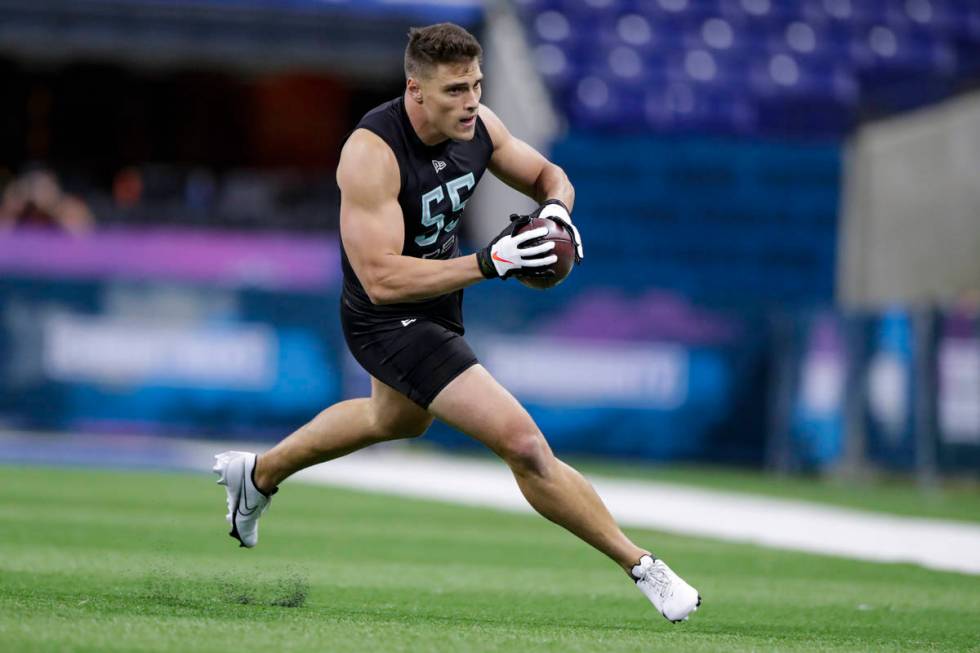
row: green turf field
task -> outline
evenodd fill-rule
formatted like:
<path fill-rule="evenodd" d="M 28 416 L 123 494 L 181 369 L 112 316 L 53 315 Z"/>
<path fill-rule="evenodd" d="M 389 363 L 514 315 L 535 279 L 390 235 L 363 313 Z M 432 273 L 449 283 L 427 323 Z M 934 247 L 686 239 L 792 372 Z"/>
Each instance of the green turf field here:
<path fill-rule="evenodd" d="M 260 547 L 240 550 L 226 534 L 223 491 L 207 476 L 4 468 L 0 485 L 0 651 L 463 651 L 980 651 L 980 578 L 896 565 L 876 565 L 632 530 L 633 538 L 655 550 L 701 590 L 706 602 L 688 624 L 672 625 L 659 616 L 619 570 L 589 548 L 541 518 L 287 484 L 263 521 Z"/>

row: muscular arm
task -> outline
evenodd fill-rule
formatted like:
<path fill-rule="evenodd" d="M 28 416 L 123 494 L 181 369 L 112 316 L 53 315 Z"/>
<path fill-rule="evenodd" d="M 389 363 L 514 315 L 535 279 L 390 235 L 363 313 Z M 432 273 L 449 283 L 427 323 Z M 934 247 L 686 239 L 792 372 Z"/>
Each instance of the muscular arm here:
<path fill-rule="evenodd" d="M 474 255 L 445 260 L 429 260 L 401 255 L 404 236 L 403 214 L 397 200 L 400 187 L 398 164 L 389 146 L 373 133 L 362 129 L 354 132 L 343 149 L 337 173 L 337 179 L 341 194 L 340 222 L 343 244 L 353 269 L 373 304 L 386 304 L 420 300 L 445 294 L 469 286 L 483 279 Z"/>
<path fill-rule="evenodd" d="M 546 158 L 525 142 L 513 136 L 495 113 L 485 106 L 481 105 L 479 112 L 494 144 L 494 151 L 489 166 L 491 172 L 509 186 L 539 202 L 551 199 L 560 199 L 571 212 L 574 204 L 574 190 L 568 178 L 560 167 L 550 162 Z"/>

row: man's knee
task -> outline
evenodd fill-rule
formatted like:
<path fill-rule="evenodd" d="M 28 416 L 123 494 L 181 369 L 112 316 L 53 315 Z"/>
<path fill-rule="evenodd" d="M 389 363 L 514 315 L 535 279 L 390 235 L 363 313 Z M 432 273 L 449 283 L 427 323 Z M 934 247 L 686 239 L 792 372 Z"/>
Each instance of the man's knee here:
<path fill-rule="evenodd" d="M 544 437 L 538 430 L 516 431 L 504 440 L 499 452 L 498 452 L 516 474 L 525 475 L 545 476 L 552 460 L 553 455 Z"/>

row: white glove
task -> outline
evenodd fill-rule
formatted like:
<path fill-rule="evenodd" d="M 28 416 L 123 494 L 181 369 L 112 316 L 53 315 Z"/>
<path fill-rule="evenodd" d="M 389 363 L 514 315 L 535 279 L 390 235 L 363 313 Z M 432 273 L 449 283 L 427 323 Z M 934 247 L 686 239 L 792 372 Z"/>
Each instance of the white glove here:
<path fill-rule="evenodd" d="M 521 268 L 536 268 L 551 265 L 557 261 L 557 255 L 540 256 L 554 249 L 556 243 L 549 241 L 544 243 L 522 247 L 524 243 L 547 235 L 549 231 L 547 227 L 539 227 L 516 235 L 512 234 L 516 226 L 512 223 L 485 248 L 478 253 L 478 262 L 485 277 L 490 278 L 498 277 L 505 279 Z"/>
<path fill-rule="evenodd" d="M 547 201 L 541 205 L 535 215 L 537 217 L 550 218 L 565 224 L 571 230 L 576 248 L 576 264 L 584 258 L 582 242 L 578 229 L 573 224 L 569 212 L 565 206 L 560 200 L 553 199 Z"/>

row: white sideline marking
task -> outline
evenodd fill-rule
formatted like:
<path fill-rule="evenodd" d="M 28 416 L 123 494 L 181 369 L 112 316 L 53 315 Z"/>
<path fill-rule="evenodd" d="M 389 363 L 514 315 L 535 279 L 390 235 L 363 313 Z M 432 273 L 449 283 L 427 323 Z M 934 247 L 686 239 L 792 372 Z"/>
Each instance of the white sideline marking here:
<path fill-rule="evenodd" d="M 933 519 L 905 517 L 753 495 L 691 488 L 677 485 L 635 480 L 625 481 L 590 475 L 590 480 L 620 525 L 755 544 L 770 547 L 875 561 L 912 563 L 939 570 L 980 575 L 980 525 Z M 395 451 L 369 451 L 349 456 L 302 471 L 294 478 L 312 483 L 345 487 L 520 512 L 532 512 L 506 467 L 501 463 L 427 454 L 408 454 Z"/>
<path fill-rule="evenodd" d="M 822 504 L 645 481 L 588 476 L 620 524 L 663 531 L 878 562 L 905 562 L 939 570 L 980 575 L 980 524 L 899 516 L 827 506 Z M 506 467 L 500 461 L 408 452 L 397 445 L 381 445 L 302 471 L 295 478 L 307 482 L 520 512 L 532 512 Z M 24 433 L 0 431 L 0 462 L 15 463 L 86 465 L 100 467 L 192 469 L 209 473 L 215 454 L 228 449 L 262 451 L 264 444 L 184 440 L 173 438 Z"/>

